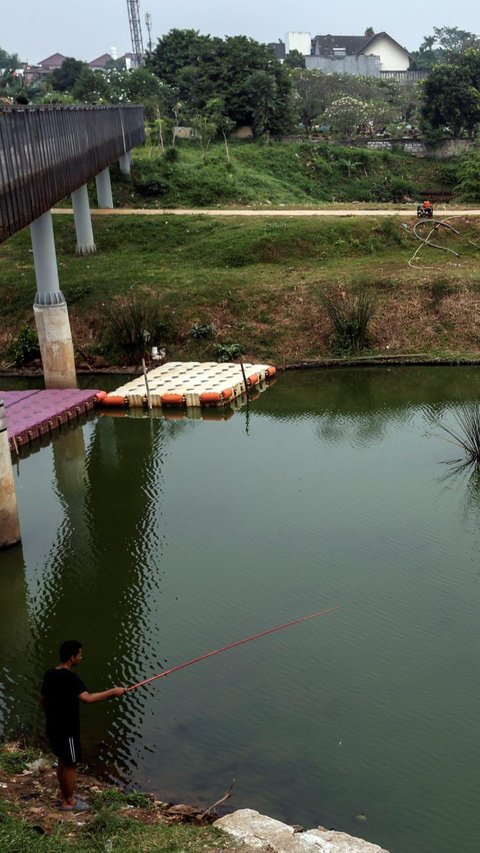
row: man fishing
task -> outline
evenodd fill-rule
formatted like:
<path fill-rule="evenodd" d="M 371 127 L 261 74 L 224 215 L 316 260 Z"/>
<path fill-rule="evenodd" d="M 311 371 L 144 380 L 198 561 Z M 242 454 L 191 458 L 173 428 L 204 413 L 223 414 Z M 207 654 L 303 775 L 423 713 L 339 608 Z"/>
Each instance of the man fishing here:
<path fill-rule="evenodd" d="M 43 679 L 40 701 L 46 712 L 46 735 L 58 760 L 57 774 L 61 795 L 60 811 L 87 811 L 89 807 L 87 803 L 75 794 L 76 766 L 81 759 L 79 701 L 89 704 L 98 702 L 116 696 L 121 696 L 126 692 L 124 687 L 114 687 L 99 693 L 89 693 L 84 683 L 72 670 L 81 663 L 83 655 L 81 642 L 73 640 L 63 642 L 59 650 L 60 664 L 46 672 Z"/>

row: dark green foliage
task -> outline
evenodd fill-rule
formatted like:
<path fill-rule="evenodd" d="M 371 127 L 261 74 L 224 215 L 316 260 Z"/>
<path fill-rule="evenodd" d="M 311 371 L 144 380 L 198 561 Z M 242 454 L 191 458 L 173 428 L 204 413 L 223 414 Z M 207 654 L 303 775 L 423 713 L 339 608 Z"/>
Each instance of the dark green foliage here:
<path fill-rule="evenodd" d="M 134 185 L 142 196 L 155 196 L 157 186 L 163 206 L 205 206 L 228 203 L 249 204 L 306 204 L 335 201 L 390 202 L 416 197 L 427 189 L 433 192 L 443 190 L 450 179 L 449 166 L 443 162 L 411 157 L 407 154 L 375 151 L 359 148 L 309 142 L 285 144 L 274 142 L 268 145 L 239 142 L 229 145 L 231 163 L 226 162 L 224 144 L 217 143 L 210 145 L 208 163 L 203 162 L 202 151 L 196 142 L 180 142 L 173 150 L 181 152 L 179 163 L 167 163 L 165 156 L 135 158 L 132 172 Z"/>
<path fill-rule="evenodd" d="M 132 166 L 131 177 L 133 185 L 139 194 L 143 196 L 155 196 L 162 197 L 168 190 L 171 173 L 169 169 L 166 165 L 166 156 L 149 159 L 135 160 Z M 174 149 L 167 149 L 168 152 Z"/>
<path fill-rule="evenodd" d="M 194 339 L 205 339 L 211 337 L 216 328 L 211 324 L 205 324 L 195 323 L 190 330 L 190 336 Z"/>
<path fill-rule="evenodd" d="M 470 202 L 476 202 L 480 201 L 480 148 L 472 148 L 461 157 L 456 165 L 456 172 L 457 182 L 455 188 L 457 194 L 462 200 Z"/>
<path fill-rule="evenodd" d="M 214 353 L 217 362 L 222 363 L 229 362 L 242 355 L 242 350 L 239 344 L 235 343 L 225 344 L 220 343 L 214 345 Z"/>
<path fill-rule="evenodd" d="M 369 345 L 369 325 L 374 313 L 375 305 L 373 297 L 365 287 L 361 287 L 356 291 L 347 294 L 343 292 L 332 292 L 323 296 L 322 300 L 333 328 L 334 335 L 333 348 L 336 353 L 358 355 Z"/>
<path fill-rule="evenodd" d="M 37 332 L 28 322 L 21 327 L 17 336 L 14 341 L 11 351 L 15 367 L 21 368 L 32 361 L 40 357 L 40 352 Z"/>
<path fill-rule="evenodd" d="M 480 49 L 468 49 L 464 53 L 456 55 L 448 64 L 435 66 L 423 85 L 424 93 L 422 111 L 422 118 L 427 127 L 444 130 L 455 136 L 465 133 L 472 136 L 480 122 Z"/>
<path fill-rule="evenodd" d="M 61 92 L 71 91 L 79 77 L 86 70 L 91 71 L 88 65 L 84 62 L 68 56 L 63 62 L 60 68 L 54 70 L 50 76 L 50 81 L 54 90 Z"/>
<path fill-rule="evenodd" d="M 269 48 L 245 36 L 227 37 L 223 39 L 200 35 L 197 31 L 173 29 L 159 40 L 156 47 L 147 57 L 147 65 L 163 83 L 175 90 L 188 124 L 188 117 L 199 113 L 203 114 L 211 99 L 219 99 L 224 107 L 224 115 L 237 125 L 252 125 L 258 136 L 279 134 L 290 128 L 290 81 L 287 69 L 283 68 Z"/>
<path fill-rule="evenodd" d="M 478 48 L 480 44 L 479 37 L 470 32 L 462 30 L 456 27 L 434 27 L 432 36 L 425 36 L 419 50 L 413 53 L 414 67 L 418 69 L 430 69 L 437 65 L 453 61 L 461 53 L 470 48 Z"/>
<path fill-rule="evenodd" d="M 106 307 L 105 314 L 104 337 L 104 343 L 109 353 L 117 353 L 132 361 L 138 361 L 145 356 L 152 346 L 162 345 L 167 339 L 170 329 L 170 324 L 158 301 L 149 295 L 139 293 L 119 300 L 111 307 Z"/>
<path fill-rule="evenodd" d="M 180 156 L 178 148 L 171 146 L 166 148 L 164 154 L 164 158 L 167 163 L 173 163 L 177 162 Z"/>

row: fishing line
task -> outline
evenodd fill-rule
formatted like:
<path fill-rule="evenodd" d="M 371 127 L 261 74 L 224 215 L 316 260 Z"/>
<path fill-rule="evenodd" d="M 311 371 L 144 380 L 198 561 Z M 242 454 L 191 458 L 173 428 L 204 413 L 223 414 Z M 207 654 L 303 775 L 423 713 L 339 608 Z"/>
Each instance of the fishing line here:
<path fill-rule="evenodd" d="M 176 666 L 170 669 L 139 682 L 127 688 L 127 692 L 134 690 L 153 681 L 171 674 L 213 656 L 277 631 L 281 630 L 302 622 L 331 613 L 339 609 L 339 606 L 331 608 L 308 615 L 264 631 L 232 643 Z"/>

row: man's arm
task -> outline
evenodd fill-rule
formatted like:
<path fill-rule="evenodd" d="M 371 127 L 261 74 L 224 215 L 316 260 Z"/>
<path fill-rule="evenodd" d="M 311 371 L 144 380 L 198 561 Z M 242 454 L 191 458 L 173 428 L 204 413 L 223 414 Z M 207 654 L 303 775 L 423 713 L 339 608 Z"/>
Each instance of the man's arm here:
<path fill-rule="evenodd" d="M 88 704 L 102 701 L 111 697 L 117 697 L 122 695 L 126 692 L 126 688 L 120 687 L 114 687 L 110 689 L 102 692 L 94 693 L 90 693 L 87 691 L 80 693 L 78 697 L 81 701 Z"/>

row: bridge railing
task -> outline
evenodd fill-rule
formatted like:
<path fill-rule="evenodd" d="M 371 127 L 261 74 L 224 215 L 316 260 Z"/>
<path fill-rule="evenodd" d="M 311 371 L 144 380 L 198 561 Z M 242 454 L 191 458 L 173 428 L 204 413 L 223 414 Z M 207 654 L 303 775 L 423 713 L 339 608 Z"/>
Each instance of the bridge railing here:
<path fill-rule="evenodd" d="M 26 226 L 72 192 L 80 187 L 145 139 L 143 106 L 46 106 L 0 107 L 0 243 Z"/>

